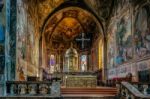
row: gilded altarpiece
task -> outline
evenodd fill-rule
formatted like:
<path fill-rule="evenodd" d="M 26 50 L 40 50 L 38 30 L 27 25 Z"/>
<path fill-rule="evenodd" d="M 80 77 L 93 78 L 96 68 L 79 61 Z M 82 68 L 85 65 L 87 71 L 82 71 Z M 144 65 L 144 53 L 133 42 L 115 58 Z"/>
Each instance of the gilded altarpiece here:
<path fill-rule="evenodd" d="M 64 65 L 65 63 L 64 68 L 64 72 L 78 72 L 79 71 L 78 68 L 79 70 L 78 65 L 78 54 L 76 50 L 77 49 L 75 49 L 71 46 L 72 47 L 68 49 L 65 54 L 65 60 Z"/>
<path fill-rule="evenodd" d="M 65 74 L 63 76 L 63 82 L 65 87 L 96 87 L 97 83 L 97 80 L 95 75 L 85 74 L 87 75 L 82 74 L 86 68 L 81 67 L 81 68 L 78 67 L 80 66 L 77 66 L 81 64 L 78 64 L 78 55 L 77 50 L 72 47 L 68 49 L 65 54 L 65 59 L 64 70 Z M 83 66 L 87 65 L 86 59 L 87 61 L 87 56 L 85 55 L 81 55 L 81 61 L 80 59 L 81 63 L 82 61 L 81 66 Z M 78 69 L 82 69 L 80 70 Z"/>

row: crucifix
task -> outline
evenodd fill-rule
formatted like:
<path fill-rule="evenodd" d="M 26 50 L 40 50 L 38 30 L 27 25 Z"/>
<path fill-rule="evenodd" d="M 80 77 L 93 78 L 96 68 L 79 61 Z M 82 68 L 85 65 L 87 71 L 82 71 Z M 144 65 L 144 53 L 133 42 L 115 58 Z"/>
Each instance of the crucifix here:
<path fill-rule="evenodd" d="M 81 41 L 82 45 L 81 43 L 82 49 L 84 49 L 84 45 L 85 41 L 90 41 L 90 39 L 89 38 L 85 38 L 85 33 L 82 33 L 82 34 L 81 38 L 78 38 L 75 40 L 80 41 Z"/>

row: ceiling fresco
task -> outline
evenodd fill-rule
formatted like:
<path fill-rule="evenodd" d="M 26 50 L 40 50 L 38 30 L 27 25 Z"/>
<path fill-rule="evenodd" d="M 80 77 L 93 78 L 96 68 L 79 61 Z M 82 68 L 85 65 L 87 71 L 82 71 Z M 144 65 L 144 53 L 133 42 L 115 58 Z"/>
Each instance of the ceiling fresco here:
<path fill-rule="evenodd" d="M 81 49 L 81 43 L 77 43 L 76 40 L 81 33 L 85 33 L 85 38 L 90 38 L 91 40 L 92 41 L 95 36 L 100 33 L 101 30 L 98 30 L 97 24 L 97 20 L 95 20 L 93 16 L 88 12 L 87 11 L 77 7 L 67 7 L 69 8 L 65 8 L 57 12 L 51 17 L 50 18 L 45 27 L 44 35 L 46 39 L 46 42 L 50 42 L 52 43 L 47 43 L 49 47 L 50 46 L 57 45 L 56 49 L 57 48 L 62 47 L 62 44 L 66 49 L 70 43 L 69 44 L 65 44 L 69 41 L 70 42 L 74 42 L 74 45 L 76 45 L 78 49 Z M 90 43 L 84 46 L 87 48 L 89 47 L 87 46 L 91 46 Z"/>
<path fill-rule="evenodd" d="M 46 18 L 49 14 L 50 13 L 57 7 L 65 1 L 63 0 L 24 0 L 24 3 L 28 4 L 27 5 L 27 9 L 28 7 L 27 11 L 29 15 L 29 17 L 31 17 L 33 22 L 35 23 L 35 27 L 39 30 L 39 29 L 43 23 Z"/>
<path fill-rule="evenodd" d="M 95 40 L 98 36 L 102 34 L 102 27 L 100 26 L 98 27 L 99 22 L 96 20 L 95 16 L 90 13 L 89 12 L 78 7 L 67 7 L 65 6 L 60 9 L 62 10 L 55 11 L 55 9 L 67 2 L 74 2 L 76 5 L 76 2 L 81 3 L 83 3 L 88 6 L 87 7 L 91 8 L 91 10 L 95 12 L 100 19 L 107 19 L 110 13 L 109 12 L 110 6 L 112 4 L 106 6 L 106 4 L 105 4 L 107 0 L 99 0 L 101 1 L 96 0 L 96 3 L 95 0 L 24 0 L 24 2 L 26 2 L 28 9 L 29 16 L 30 16 L 34 24 L 36 31 L 41 31 L 42 28 L 42 35 L 44 35 L 47 43 L 48 48 L 49 48 L 55 45 L 56 48 L 62 48 L 63 45 L 66 49 L 68 47 L 65 47 L 70 45 L 66 42 L 74 42 L 74 46 L 77 46 L 77 48 L 81 49 L 75 39 L 82 33 L 85 33 L 85 37 L 91 39 L 91 42 Z M 54 10 L 55 12 L 53 15 L 52 14 L 46 23 L 46 24 L 44 27 L 44 32 L 42 27 L 45 21 L 48 17 Z M 37 32 L 36 32 L 35 36 L 39 36 L 41 34 Z M 88 46 L 84 46 L 87 47 L 88 49 Z M 105 9 L 102 8 L 104 8 L 105 6 Z"/>
<path fill-rule="evenodd" d="M 47 17 L 50 12 L 51 12 L 57 7 L 65 1 L 63 0 L 39 0 L 38 11 L 39 9 L 38 14 L 40 16 L 38 16 L 40 20 L 41 25 L 42 23 L 46 17 Z"/>
<path fill-rule="evenodd" d="M 79 34 L 79 33 L 84 32 L 82 27 L 80 23 L 75 19 L 73 18 L 67 17 L 63 19 L 58 25 L 55 29 L 52 38 L 53 36 L 53 40 L 55 38 L 60 38 L 61 42 L 62 40 L 67 41 L 70 41 L 71 40 Z M 62 39 L 61 38 L 62 36 Z"/>

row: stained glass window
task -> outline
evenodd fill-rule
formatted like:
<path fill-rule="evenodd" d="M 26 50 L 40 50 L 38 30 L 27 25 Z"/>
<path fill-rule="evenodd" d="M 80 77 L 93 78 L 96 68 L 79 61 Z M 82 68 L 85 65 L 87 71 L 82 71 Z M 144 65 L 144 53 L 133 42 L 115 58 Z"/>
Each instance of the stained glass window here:
<path fill-rule="evenodd" d="M 50 69 L 50 73 L 54 73 L 55 67 L 55 56 L 54 55 L 50 55 L 50 59 L 49 63 Z"/>
<path fill-rule="evenodd" d="M 86 71 L 87 69 L 87 55 L 81 55 L 81 71 Z"/>

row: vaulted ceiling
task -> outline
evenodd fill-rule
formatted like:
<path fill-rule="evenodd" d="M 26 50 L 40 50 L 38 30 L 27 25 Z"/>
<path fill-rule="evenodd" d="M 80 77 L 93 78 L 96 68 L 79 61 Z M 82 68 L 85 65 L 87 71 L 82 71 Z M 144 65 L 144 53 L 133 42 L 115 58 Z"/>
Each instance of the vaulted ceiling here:
<path fill-rule="evenodd" d="M 66 48 L 68 48 L 68 44 L 69 45 L 71 44 L 67 42 L 73 42 L 77 47 L 77 48 L 81 49 L 81 42 L 79 43 L 77 43 L 76 38 L 77 38 L 82 34 L 80 33 L 85 33 L 85 38 L 87 38 L 91 39 L 91 42 L 88 42 L 90 43 L 83 45 L 87 48 L 89 48 L 90 44 L 95 37 L 96 39 L 98 35 L 100 36 L 102 32 L 101 28 L 102 27 L 98 28 L 98 23 L 99 23 L 97 19 L 96 19 L 94 15 L 93 15 L 87 11 L 78 7 L 66 7 L 68 8 L 64 8 L 58 11 L 52 15 L 46 23 L 44 30 L 44 35 L 46 39 L 46 42 L 49 42 L 49 46 L 53 46 L 57 44 L 58 45 L 62 45 Z M 56 47 L 59 48 L 59 46 Z"/>
<path fill-rule="evenodd" d="M 94 33 L 96 28 L 96 24 L 95 20 L 94 20 L 92 15 L 91 15 L 86 11 L 82 9 L 75 7 L 68 7 L 70 8 L 63 9 L 56 13 L 50 18 L 45 27 L 45 33 L 46 37 L 50 35 L 50 37 L 48 39 L 49 41 L 52 36 L 52 33 L 54 37 L 55 35 L 56 37 L 57 33 L 64 35 L 66 39 L 63 40 L 72 40 L 72 38 L 78 35 L 78 34 L 83 32 L 88 33 Z"/>
<path fill-rule="evenodd" d="M 112 12 L 114 5 L 114 1 L 116 0 L 84 0 L 87 5 L 90 5 L 88 6 L 92 8 L 90 9 L 93 9 L 95 13 L 105 21 L 107 21 L 112 13 Z"/>
<path fill-rule="evenodd" d="M 84 32 L 86 38 L 90 38 L 91 40 L 96 39 L 100 32 L 103 32 L 104 27 L 98 27 L 97 23 L 99 22 L 97 21 L 101 21 L 102 24 L 101 25 L 105 26 L 108 19 L 111 14 L 111 12 L 113 4 L 113 0 L 25 0 L 25 1 L 28 5 L 28 11 L 33 20 L 37 22 L 36 24 L 38 24 L 37 29 L 38 27 L 39 31 L 42 31 L 45 37 L 47 44 L 50 44 L 47 46 L 53 46 L 57 45 L 56 48 L 69 46 L 70 45 L 65 42 L 76 41 L 74 40 Z M 94 13 L 96 13 L 94 15 L 89 11 L 82 9 L 81 10 L 79 6 L 83 7 L 82 6 L 82 4 L 85 4 L 87 9 L 89 9 Z M 62 6 L 62 8 L 57 11 L 55 11 L 57 8 L 67 2 L 70 2 L 68 5 Z M 76 4 L 75 7 L 69 7 L 70 4 Z M 79 48 L 80 45 L 77 41 L 75 45 Z M 101 20 L 95 20 L 95 18 L 99 18 Z"/>
<path fill-rule="evenodd" d="M 44 21 L 51 12 L 56 8 L 65 2 L 79 2 L 86 3 L 89 7 L 90 8 L 95 12 L 100 19 L 102 19 L 101 22 L 102 20 L 105 24 L 108 20 L 110 15 L 111 15 L 114 5 L 114 0 L 24 0 L 28 6 L 28 10 L 29 14 L 32 18 L 34 21 L 37 17 L 38 21 L 39 27 L 42 27 L 42 25 Z"/>

